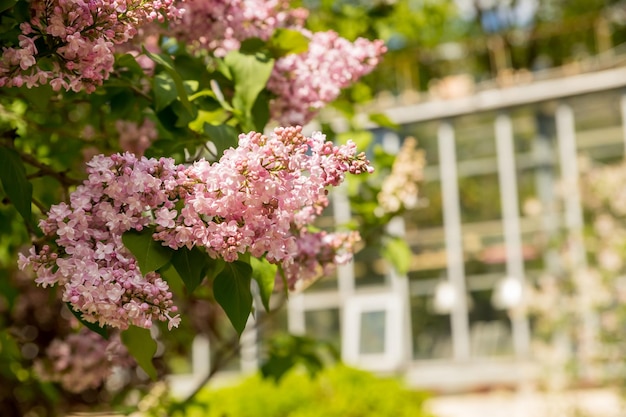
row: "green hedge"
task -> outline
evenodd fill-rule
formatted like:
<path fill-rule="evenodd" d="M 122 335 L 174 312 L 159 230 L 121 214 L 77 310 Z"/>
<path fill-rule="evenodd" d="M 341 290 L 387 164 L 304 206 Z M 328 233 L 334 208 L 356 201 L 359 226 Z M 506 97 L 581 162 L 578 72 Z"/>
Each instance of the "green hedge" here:
<path fill-rule="evenodd" d="M 342 366 L 330 367 L 312 377 L 305 373 L 292 371 L 287 374 L 277 383 L 270 379 L 264 379 L 260 376 L 249 377 L 237 386 L 218 389 L 207 389 L 199 394 L 195 402 L 185 407 L 184 415 L 191 417 L 363 417 L 430 417 L 430 413 L 424 412 L 423 403 L 427 396 L 423 393 L 406 389 L 396 380 L 388 378 L 379 378 L 369 373 Z"/>

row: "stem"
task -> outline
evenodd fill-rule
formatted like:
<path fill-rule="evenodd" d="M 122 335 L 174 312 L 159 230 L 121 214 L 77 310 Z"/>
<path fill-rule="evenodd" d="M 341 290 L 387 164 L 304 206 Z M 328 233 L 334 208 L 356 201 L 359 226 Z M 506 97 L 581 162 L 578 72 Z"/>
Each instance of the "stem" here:
<path fill-rule="evenodd" d="M 203 146 L 207 153 L 212 156 L 215 160 L 218 160 L 219 158 L 217 154 L 211 150 L 207 144 L 205 143 Z"/>
<path fill-rule="evenodd" d="M 33 197 L 32 199 L 32 203 L 39 209 L 42 214 L 45 214 L 48 210 L 48 208 L 44 206 L 45 205 L 38 200 Z"/>
<path fill-rule="evenodd" d="M 235 356 L 241 349 L 239 334 L 231 337 L 226 344 L 222 345 L 216 354 L 216 360 L 210 371 L 195 388 L 193 392 L 187 396 L 184 400 L 179 403 L 181 407 L 185 404 L 191 402 L 195 396 L 199 393 L 215 374 L 226 364 L 235 357 Z M 282 297 L 278 306 L 266 314 L 261 315 L 257 322 L 254 324 L 257 330 L 263 327 L 268 321 L 272 317 L 286 304 L 286 297 Z"/>
<path fill-rule="evenodd" d="M 39 171 L 35 173 L 30 175 L 29 178 L 32 178 L 44 176 L 49 176 L 54 178 L 62 184 L 63 186 L 68 187 L 82 184 L 82 181 L 67 176 L 66 171 L 62 172 L 58 172 L 48 165 L 39 161 L 31 155 L 23 153 L 18 151 L 21 159 L 28 164 L 34 167 L 39 169 Z"/>

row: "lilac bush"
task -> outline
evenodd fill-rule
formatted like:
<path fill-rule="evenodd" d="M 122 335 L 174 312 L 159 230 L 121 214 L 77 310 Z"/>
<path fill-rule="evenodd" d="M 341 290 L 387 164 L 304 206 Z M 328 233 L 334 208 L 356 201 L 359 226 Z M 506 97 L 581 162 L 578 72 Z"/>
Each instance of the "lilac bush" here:
<path fill-rule="evenodd" d="M 336 147 L 319 132 L 307 138 L 298 127 L 276 129 L 269 137 L 255 132 L 240 135 L 238 148 L 228 149 L 217 163 L 199 160 L 187 167 L 167 158 L 155 159 L 139 158 L 130 153 L 94 157 L 87 165 L 88 178 L 70 196 L 70 203 L 55 204 L 39 226 L 56 246 L 31 247 L 28 257 L 20 254 L 20 267 L 32 266 L 37 276 L 36 282 L 43 286 L 59 285 L 63 287 L 63 301 L 68 302 L 89 322 L 125 329 L 132 325 L 150 329 L 154 320 L 168 321 L 168 328 L 177 327 L 180 321 L 168 285 L 157 271 L 141 271 L 136 259 L 123 243 L 122 235 L 129 230 L 154 229 L 153 239 L 173 249 L 203 247 L 211 257 L 233 262 L 246 253 L 282 265 L 291 287 L 301 278 L 310 278 L 338 262 L 346 263 L 350 258 L 342 246 L 357 239 L 352 232 L 346 236 L 321 233 L 309 233 L 307 228 L 328 204 L 327 187 L 340 185 L 346 173 L 357 174 L 371 172 L 372 168 L 363 153 L 357 153 L 354 143 Z"/>
<path fill-rule="evenodd" d="M 352 140 L 336 144 L 320 132 L 304 134 L 304 126 L 347 88 L 375 69 L 386 50 L 382 40 L 344 39 L 333 31 L 313 32 L 306 28 L 308 11 L 283 0 L 89 0 L 9 0 L 0 6 L 0 183 L 0 197 L 9 204 L 0 206 L 0 232 L 7 248 L 0 256 L 9 265 L 8 276 L 26 276 L 50 293 L 50 305 L 63 321 L 73 312 L 72 322 L 37 338 L 37 350 L 21 359 L 41 381 L 50 381 L 70 395 L 100 390 L 113 365 L 138 366 L 153 380 L 167 373 L 167 365 L 153 361 L 158 341 L 189 351 L 188 338 L 167 335 L 195 331 L 198 318 L 206 318 L 201 331 L 215 336 L 215 315 L 224 313 L 240 336 L 253 309 L 252 280 L 256 282 L 263 306 L 269 311 L 271 295 L 279 288 L 288 293 L 334 272 L 335 266 L 349 261 L 360 239 L 358 230 L 317 229 L 315 223 L 329 205 L 328 192 L 351 176 L 373 173 L 372 164 Z M 35 325 L 9 311 L 18 303 L 0 296 L 0 343 L 0 360 L 14 361 L 2 343 L 23 327 Z M 0 375 L 11 375 L 23 385 L 13 368 L 4 373 L 0 362 Z M 119 359 L 107 355 L 114 349 Z"/>

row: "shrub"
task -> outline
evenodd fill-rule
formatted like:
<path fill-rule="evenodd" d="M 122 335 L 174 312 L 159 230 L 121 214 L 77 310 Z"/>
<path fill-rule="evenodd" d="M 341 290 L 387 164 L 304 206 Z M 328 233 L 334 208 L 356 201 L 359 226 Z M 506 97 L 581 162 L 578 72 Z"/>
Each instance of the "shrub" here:
<path fill-rule="evenodd" d="M 278 382 L 255 375 L 244 380 L 239 385 L 218 389 L 207 389 L 198 394 L 194 403 L 185 408 L 183 415 L 193 417 L 197 416 L 210 417 L 330 417 L 426 417 L 431 415 L 424 410 L 423 403 L 427 397 L 426 393 L 408 390 L 397 380 L 390 378 L 379 378 L 367 372 L 340 365 L 325 369 L 313 377 L 299 371 L 291 371 Z"/>

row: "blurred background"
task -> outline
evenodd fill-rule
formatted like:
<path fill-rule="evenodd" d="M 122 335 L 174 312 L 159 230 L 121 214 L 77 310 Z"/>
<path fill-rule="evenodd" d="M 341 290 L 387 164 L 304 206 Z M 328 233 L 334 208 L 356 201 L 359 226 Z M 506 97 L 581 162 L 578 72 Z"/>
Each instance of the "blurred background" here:
<path fill-rule="evenodd" d="M 355 139 L 359 149 L 367 149 L 376 173 L 350 180 L 331 195 L 331 204 L 317 227 L 360 229 L 363 237 L 353 261 L 325 278 L 302 287 L 285 302 L 277 293 L 271 314 L 258 307 L 240 339 L 206 287 L 189 299 L 188 320 L 177 333 L 151 335 L 159 341 L 155 362 L 169 384 L 150 383 L 146 374 L 132 368 L 118 370 L 100 387 L 78 394 L 63 392 L 57 385 L 37 382 L 31 362 L 42 354 L 37 344 L 42 338 L 48 344 L 62 324 L 52 296 L 34 287 L 29 276 L 9 284 L 14 264 L 0 268 L 0 313 L 18 315 L 19 333 L 0 332 L 0 377 L 12 382 L 0 385 L 0 401 L 33 405 L 29 416 L 46 415 L 62 399 L 84 411 L 121 402 L 129 410 L 138 404 L 143 416 L 322 416 L 327 417 L 626 416 L 626 184 L 626 0 L 299 0 L 290 3 L 310 9 L 307 25 L 312 31 L 334 30 L 347 39 L 382 39 L 389 49 L 381 66 L 352 86 L 304 130 L 321 130 L 333 140 Z M 1 221 L 6 236 L 18 236 L 16 222 Z M 0 244 L 0 259 L 12 257 L 9 240 Z M 86 338 L 81 344 L 86 351 L 97 344 Z M 295 366 L 318 378 L 302 373 L 287 373 Z M 106 363 L 104 355 L 96 361 L 96 371 Z M 137 382 L 141 392 L 125 388 Z M 330 366 L 340 361 L 351 367 Z M 58 357 L 71 356 L 61 348 Z"/>
<path fill-rule="evenodd" d="M 324 340 L 334 346 L 346 363 L 379 374 L 399 377 L 410 386 L 435 393 L 429 405 L 439 417 L 483 415 L 621 415 L 620 394 L 625 386 L 626 270 L 624 260 L 626 248 L 626 166 L 624 162 L 626 139 L 626 2 L 593 0 L 473 0 L 323 1 L 302 1 L 312 12 L 309 24 L 316 30 L 332 29 L 351 39 L 361 36 L 384 38 L 389 49 L 383 64 L 308 128 L 323 128 L 339 135 L 364 132 L 388 153 L 414 155 L 403 159 L 405 186 L 411 188 L 410 172 L 419 180 L 418 197 L 386 225 L 386 232 L 406 243 L 386 253 L 366 243 L 351 264 L 292 297 L 271 328 L 248 336 L 257 341 L 279 329 Z M 328 220 L 346 224 L 359 209 L 353 190 L 347 189 L 335 195 Z M 239 369 L 254 367 L 256 350 L 241 358 Z M 417 153 L 404 147 L 407 137 L 417 141 Z M 347 111 L 342 102 L 356 104 L 359 112 Z"/>

